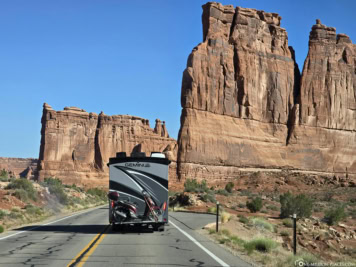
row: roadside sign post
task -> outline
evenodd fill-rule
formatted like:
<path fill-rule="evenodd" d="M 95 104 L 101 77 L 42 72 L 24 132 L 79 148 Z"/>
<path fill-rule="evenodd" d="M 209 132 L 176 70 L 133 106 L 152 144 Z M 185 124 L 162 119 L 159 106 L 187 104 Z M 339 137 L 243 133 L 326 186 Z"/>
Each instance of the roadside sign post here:
<path fill-rule="evenodd" d="M 297 252 L 296 248 L 297 244 L 296 237 L 296 214 L 293 214 L 293 247 L 294 255 L 296 255 L 296 250 Z"/>
<path fill-rule="evenodd" d="M 216 204 L 217 205 L 216 208 L 216 231 L 218 234 L 219 228 L 219 206 L 220 204 L 218 200 Z"/>

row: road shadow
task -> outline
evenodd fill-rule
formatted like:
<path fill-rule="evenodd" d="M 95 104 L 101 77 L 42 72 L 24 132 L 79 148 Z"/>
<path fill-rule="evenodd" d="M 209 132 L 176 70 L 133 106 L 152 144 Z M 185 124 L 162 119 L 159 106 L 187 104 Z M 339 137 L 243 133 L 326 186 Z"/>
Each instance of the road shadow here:
<path fill-rule="evenodd" d="M 149 228 L 144 226 L 142 227 L 138 226 L 126 225 L 122 225 L 114 230 L 112 226 L 110 228 L 108 232 L 109 232 L 112 234 L 139 234 L 148 233 L 152 233 L 155 231 L 151 228 Z"/>
<path fill-rule="evenodd" d="M 91 225 L 49 225 L 27 226 L 14 229 L 14 231 L 19 231 L 40 232 L 63 233 L 67 233 L 90 234 L 95 234 L 102 233 L 107 226 L 108 228 L 105 234 L 126 234 L 149 233 L 154 233 L 153 229 L 146 227 L 142 227 L 126 225 L 114 231 L 113 230 L 111 225 L 93 224 Z"/>

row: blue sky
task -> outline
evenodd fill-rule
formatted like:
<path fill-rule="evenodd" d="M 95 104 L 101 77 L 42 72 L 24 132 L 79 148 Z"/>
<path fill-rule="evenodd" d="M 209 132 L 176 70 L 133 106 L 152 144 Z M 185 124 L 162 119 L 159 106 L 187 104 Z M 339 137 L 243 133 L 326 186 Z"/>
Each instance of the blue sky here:
<path fill-rule="evenodd" d="M 45 101 L 56 110 L 61 110 L 66 106 L 77 106 L 89 112 L 103 112 L 108 115 L 125 114 L 135 115 L 149 119 L 152 128 L 157 117 L 165 121 L 171 137 L 177 138 L 180 122 L 180 94 L 182 73 L 185 68 L 188 56 L 193 48 L 202 41 L 201 6 L 207 1 L 195 0 L 104 0 L 65 0 L 59 1 L 37 0 L 0 0 L 0 100 L 0 157 L 38 157 L 39 152 L 42 106 Z M 282 16 L 281 26 L 287 29 L 290 44 L 294 47 L 300 70 L 307 54 L 309 32 L 318 17 L 324 25 L 336 27 L 338 33 L 346 33 L 356 43 L 355 17 L 356 1 L 350 0 L 299 1 L 283 0 L 252 0 L 224 1 L 220 3 L 253 8 L 278 13 Z"/>

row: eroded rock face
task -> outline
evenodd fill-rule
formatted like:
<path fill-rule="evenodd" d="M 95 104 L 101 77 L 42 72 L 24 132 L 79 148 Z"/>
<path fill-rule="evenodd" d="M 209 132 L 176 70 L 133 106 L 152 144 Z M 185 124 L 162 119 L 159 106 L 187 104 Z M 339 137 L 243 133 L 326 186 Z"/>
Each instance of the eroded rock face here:
<path fill-rule="evenodd" d="M 313 26 L 310 33 L 309 52 L 304 64 L 303 73 L 298 101 L 299 105 L 295 106 L 295 125 L 292 129 L 289 144 L 293 147 L 301 147 L 314 152 L 305 153 L 304 164 L 311 168 L 317 161 L 320 170 L 354 176 L 356 171 L 356 75 L 356 47 L 346 34 L 336 34 L 335 28 L 327 27 L 317 20 L 317 24 Z"/>
<path fill-rule="evenodd" d="M 98 184 L 107 186 L 108 180 L 108 168 L 106 165 L 110 157 L 114 157 L 117 152 L 125 151 L 129 156 L 133 151 L 140 152 L 145 152 L 148 157 L 152 151 L 161 152 L 166 151 L 172 153 L 171 158 L 174 158 L 176 142 L 173 138 L 169 138 L 164 122 L 157 120 L 155 130 L 151 129 L 148 120 L 134 116 L 124 115 L 118 115 L 110 116 L 106 115 L 102 112 L 98 115 L 94 113 L 89 113 L 81 109 L 74 107 L 67 107 L 62 111 L 55 111 L 48 104 L 44 104 L 42 120 L 41 143 L 39 161 L 39 178 L 42 179 L 49 176 L 61 178 L 66 183 L 79 183 L 92 186 Z"/>
<path fill-rule="evenodd" d="M 181 126 L 178 141 L 178 174 L 181 179 L 190 178 L 219 179 L 223 177 L 235 177 L 239 172 L 239 168 L 286 168 L 317 172 L 335 173 L 336 169 L 344 174 L 356 173 L 354 148 L 355 138 L 354 130 L 356 121 L 353 109 L 355 105 L 355 48 L 346 35 L 336 35 L 335 29 L 324 26 L 319 22 L 313 26 L 310 36 L 310 51 L 304 67 L 302 80 L 294 56 L 294 50 L 289 46 L 286 30 L 280 27 L 281 18 L 278 14 L 238 7 L 226 6 L 216 3 L 207 3 L 203 8 L 203 42 L 194 48 L 188 59 L 187 67 L 183 74 L 181 103 L 182 107 Z"/>
<path fill-rule="evenodd" d="M 8 172 L 10 176 L 14 176 L 18 178 L 21 177 L 30 179 L 34 179 L 36 175 L 37 167 L 38 160 L 33 158 L 12 158 L 0 157 L 0 170 L 4 170 Z"/>

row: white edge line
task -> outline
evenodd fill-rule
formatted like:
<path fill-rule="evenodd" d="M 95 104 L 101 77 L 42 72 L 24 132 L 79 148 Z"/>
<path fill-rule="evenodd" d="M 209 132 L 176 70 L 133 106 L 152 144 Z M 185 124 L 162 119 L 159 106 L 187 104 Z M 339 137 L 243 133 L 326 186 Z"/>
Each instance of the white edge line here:
<path fill-rule="evenodd" d="M 202 245 L 193 237 L 183 230 L 181 229 L 171 221 L 170 220 L 170 224 L 171 224 L 187 237 L 200 248 L 210 256 L 217 262 L 222 266 L 227 267 L 231 267 L 228 264 L 223 261 L 218 257 L 217 256 L 207 249 Z"/>
<path fill-rule="evenodd" d="M 92 209 L 88 210 L 78 213 L 62 218 L 55 221 L 51 222 L 38 226 L 31 228 L 27 230 L 21 231 L 7 236 L 0 238 L 0 240 L 3 240 L 17 235 L 23 233 L 34 230 L 35 229 L 48 225 L 64 220 L 69 218 L 72 217 L 89 212 L 98 208 L 102 206 L 99 206 L 99 207 Z"/>

